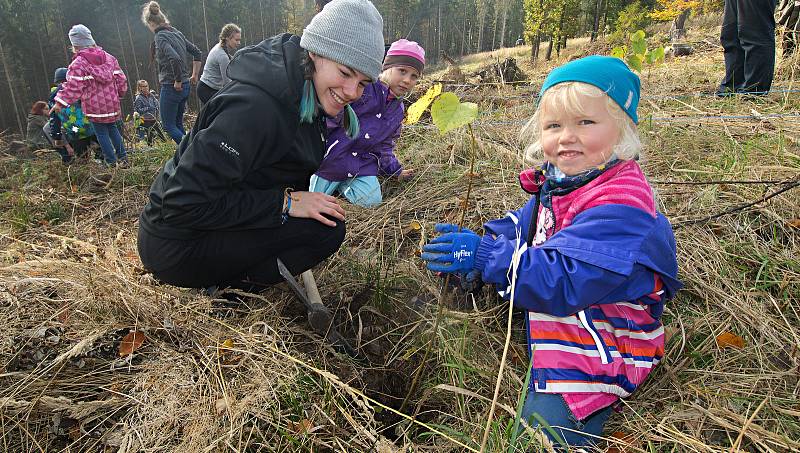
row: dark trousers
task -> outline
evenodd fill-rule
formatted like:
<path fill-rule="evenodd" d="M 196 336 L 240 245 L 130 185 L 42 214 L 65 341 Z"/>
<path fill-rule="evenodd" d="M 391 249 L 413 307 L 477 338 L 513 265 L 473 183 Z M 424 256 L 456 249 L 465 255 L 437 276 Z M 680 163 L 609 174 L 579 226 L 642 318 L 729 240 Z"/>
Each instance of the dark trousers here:
<path fill-rule="evenodd" d="M 214 89 L 203 82 L 199 80 L 197 87 L 197 93 L 200 100 L 202 104 L 206 104 L 219 90 Z"/>
<path fill-rule="evenodd" d="M 138 248 L 143 264 L 162 282 L 183 287 L 204 288 L 214 285 L 237 288 L 253 291 L 283 280 L 277 269 L 276 258 L 280 258 L 290 271 L 297 275 L 311 268 L 336 252 L 342 244 L 345 234 L 345 223 L 337 221 L 337 227 L 329 227 L 315 220 L 289 218 L 286 223 L 277 228 L 234 231 L 211 231 L 199 239 L 187 240 L 164 239 L 153 236 L 140 227 L 138 239 Z"/>
<path fill-rule="evenodd" d="M 723 20 L 720 39 L 723 47 L 726 72 L 725 76 L 719 87 L 719 92 L 769 92 L 774 72 L 775 60 L 775 24 L 774 13 L 777 0 L 725 0 Z"/>

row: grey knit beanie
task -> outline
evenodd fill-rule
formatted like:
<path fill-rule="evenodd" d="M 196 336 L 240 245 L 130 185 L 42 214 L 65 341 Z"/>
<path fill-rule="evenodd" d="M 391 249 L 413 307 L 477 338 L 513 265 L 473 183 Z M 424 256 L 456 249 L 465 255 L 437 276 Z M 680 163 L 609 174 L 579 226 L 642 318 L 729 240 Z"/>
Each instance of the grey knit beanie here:
<path fill-rule="evenodd" d="M 96 45 L 91 32 L 87 27 L 81 24 L 79 24 L 72 27 L 69 32 L 68 36 L 72 45 L 78 47 L 87 47 Z"/>
<path fill-rule="evenodd" d="M 369 0 L 337 0 L 329 2 L 320 13 L 315 16 L 304 30 L 300 42 L 301 47 L 309 51 L 359 71 L 374 81 L 380 74 L 384 55 L 383 22 L 381 15 Z"/>

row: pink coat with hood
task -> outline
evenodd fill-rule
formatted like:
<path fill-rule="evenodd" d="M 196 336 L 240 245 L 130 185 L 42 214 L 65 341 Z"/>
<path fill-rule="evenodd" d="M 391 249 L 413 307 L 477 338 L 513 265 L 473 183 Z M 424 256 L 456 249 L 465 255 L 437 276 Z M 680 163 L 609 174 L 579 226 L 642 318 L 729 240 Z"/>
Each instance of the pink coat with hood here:
<path fill-rule="evenodd" d="M 85 116 L 93 123 L 114 123 L 121 115 L 120 98 L 127 92 L 127 79 L 120 67 L 116 58 L 99 47 L 90 47 L 79 50 L 68 68 L 67 79 L 55 99 L 59 103 L 64 106 L 68 106 L 80 100 Z"/>

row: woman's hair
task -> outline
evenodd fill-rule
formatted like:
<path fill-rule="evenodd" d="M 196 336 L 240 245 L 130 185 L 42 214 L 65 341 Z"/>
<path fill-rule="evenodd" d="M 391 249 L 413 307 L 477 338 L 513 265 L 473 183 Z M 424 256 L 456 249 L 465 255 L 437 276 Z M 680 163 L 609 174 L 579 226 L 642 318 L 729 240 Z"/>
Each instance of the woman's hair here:
<path fill-rule="evenodd" d="M 32 106 L 30 113 L 36 115 L 46 115 L 48 110 L 48 106 L 46 102 L 42 101 L 36 101 Z"/>
<path fill-rule="evenodd" d="M 230 38 L 236 34 L 241 32 L 240 27 L 232 23 L 228 23 L 222 27 L 221 31 L 219 35 L 219 42 L 222 47 L 225 47 L 225 40 Z"/>
<path fill-rule="evenodd" d="M 535 113 L 522 129 L 520 133 L 520 141 L 530 143 L 524 150 L 524 160 L 538 160 L 542 157 L 541 134 L 542 130 L 541 119 L 542 112 L 546 109 L 561 108 L 571 115 L 581 115 L 585 114 L 580 101 L 581 96 L 596 97 L 605 96 L 607 111 L 612 118 L 616 120 L 619 130 L 619 141 L 613 147 L 613 151 L 617 158 L 624 160 L 641 159 L 642 145 L 636 126 L 632 120 L 611 97 L 601 90 L 593 85 L 580 82 L 565 82 L 554 86 L 547 90 L 539 100 L 539 104 Z"/>
<path fill-rule="evenodd" d="M 169 22 L 165 14 L 161 10 L 160 5 L 155 1 L 151 1 L 143 7 L 141 19 L 144 24 L 147 25 L 151 24 L 157 26 L 168 24 Z"/>

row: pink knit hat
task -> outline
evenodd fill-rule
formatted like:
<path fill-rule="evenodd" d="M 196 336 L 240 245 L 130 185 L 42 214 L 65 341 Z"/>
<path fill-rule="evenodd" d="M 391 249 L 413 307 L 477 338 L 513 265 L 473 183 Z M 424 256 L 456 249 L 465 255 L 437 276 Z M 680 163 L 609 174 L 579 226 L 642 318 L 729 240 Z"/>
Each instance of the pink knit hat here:
<path fill-rule="evenodd" d="M 383 66 L 383 70 L 399 66 L 408 66 L 415 69 L 422 75 L 425 62 L 425 51 L 417 42 L 401 39 L 391 45 L 386 55 Z"/>

